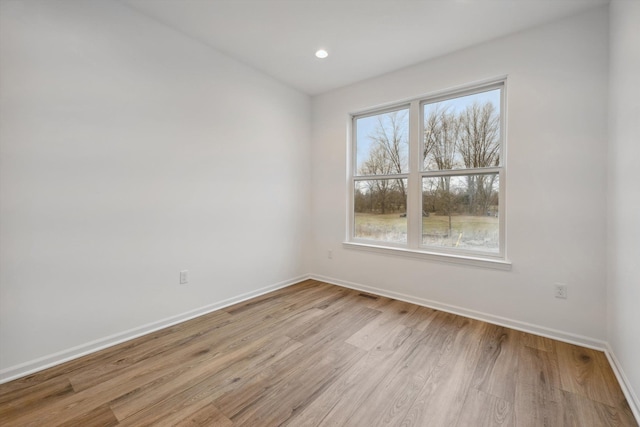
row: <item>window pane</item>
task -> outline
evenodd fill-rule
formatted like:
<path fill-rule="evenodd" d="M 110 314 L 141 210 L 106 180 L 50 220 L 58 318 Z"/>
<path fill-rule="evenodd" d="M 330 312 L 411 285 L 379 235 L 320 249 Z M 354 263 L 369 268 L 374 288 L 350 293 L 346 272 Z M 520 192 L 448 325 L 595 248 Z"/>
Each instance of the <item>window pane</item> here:
<path fill-rule="evenodd" d="M 354 194 L 354 237 L 358 238 L 390 242 L 407 243 L 406 193 L 407 179 L 379 179 L 374 180 L 355 181 Z"/>
<path fill-rule="evenodd" d="M 445 170 L 467 168 L 493 167 L 500 165 L 500 89 L 454 98 L 438 102 L 423 105 L 424 131 L 422 148 L 423 160 L 423 170 Z"/>
<path fill-rule="evenodd" d="M 499 179 L 498 174 L 477 174 L 479 175 L 447 176 L 423 178 L 422 191 L 423 195 L 422 202 L 423 211 L 422 226 L 422 245 L 465 249 L 499 254 Z"/>
<path fill-rule="evenodd" d="M 376 115 L 355 119 L 356 135 L 356 168 L 355 175 L 384 175 L 404 173 L 408 172 L 408 108 Z"/>

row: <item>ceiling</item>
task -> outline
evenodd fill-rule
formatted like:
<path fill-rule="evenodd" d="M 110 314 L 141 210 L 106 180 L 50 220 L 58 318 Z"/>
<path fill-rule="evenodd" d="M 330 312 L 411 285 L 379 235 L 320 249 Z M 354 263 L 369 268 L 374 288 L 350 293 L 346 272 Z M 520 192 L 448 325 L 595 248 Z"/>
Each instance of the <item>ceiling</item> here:
<path fill-rule="evenodd" d="M 568 16 L 599 5 L 607 4 L 609 0 L 120 0 L 125 4 L 287 84 L 311 95 L 317 94 L 398 69 L 482 42 Z M 319 47 L 329 51 L 329 57 L 321 61 L 313 55 Z"/>

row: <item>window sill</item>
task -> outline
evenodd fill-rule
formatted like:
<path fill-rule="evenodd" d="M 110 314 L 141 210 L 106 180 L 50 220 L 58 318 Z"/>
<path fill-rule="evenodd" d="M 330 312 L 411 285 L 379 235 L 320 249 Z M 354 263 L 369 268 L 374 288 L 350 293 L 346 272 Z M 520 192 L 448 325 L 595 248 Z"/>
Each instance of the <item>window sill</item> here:
<path fill-rule="evenodd" d="M 511 262 L 505 260 L 461 255 L 447 254 L 393 247 L 351 242 L 343 242 L 343 247 L 347 249 L 359 250 L 381 254 L 444 262 L 479 267 L 508 271 L 512 268 Z"/>

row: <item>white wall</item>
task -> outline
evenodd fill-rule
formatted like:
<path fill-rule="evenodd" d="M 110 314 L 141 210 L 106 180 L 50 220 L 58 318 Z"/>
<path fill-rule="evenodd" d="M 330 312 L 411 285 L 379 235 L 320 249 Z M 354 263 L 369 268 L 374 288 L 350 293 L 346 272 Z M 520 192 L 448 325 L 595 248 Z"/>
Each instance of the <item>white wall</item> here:
<path fill-rule="evenodd" d="M 310 98 L 113 1 L 2 1 L 0 15 L 0 102 L 1 182 L 0 371 L 17 373 L 14 367 L 44 357 L 39 363 L 57 352 L 69 356 L 111 336 L 269 286 L 287 282 L 309 271 L 304 259 L 308 222 Z M 189 269 L 191 282 L 184 287 L 177 283 L 180 269 Z"/>
<path fill-rule="evenodd" d="M 465 313 L 484 312 L 492 321 L 510 319 L 514 326 L 530 324 L 563 332 L 565 338 L 588 343 L 605 339 L 606 255 L 606 141 L 607 135 L 608 17 L 606 7 L 594 9 L 581 15 L 503 38 L 315 97 L 312 102 L 312 221 L 314 256 L 313 273 L 337 283 L 363 285 L 417 299 L 428 300 Z M 513 271 L 502 271 L 381 255 L 343 248 L 346 223 L 346 128 L 349 113 L 371 107 L 506 74 L 508 78 L 507 187 L 507 248 Z M 569 299 L 563 300 L 553 298 L 553 285 L 556 281 L 568 284 Z M 327 250 L 333 250 L 333 259 L 327 259 Z"/>
<path fill-rule="evenodd" d="M 633 396 L 636 410 L 640 410 L 640 400 L 637 393 L 640 389 L 640 270 L 638 263 L 640 256 L 640 169 L 638 165 L 640 152 L 640 1 L 613 1 L 610 6 L 610 69 L 609 188 L 608 195 L 609 217 L 608 312 L 609 328 L 608 341 L 628 384 L 637 394 Z M 640 418 L 640 412 L 635 415 Z"/>

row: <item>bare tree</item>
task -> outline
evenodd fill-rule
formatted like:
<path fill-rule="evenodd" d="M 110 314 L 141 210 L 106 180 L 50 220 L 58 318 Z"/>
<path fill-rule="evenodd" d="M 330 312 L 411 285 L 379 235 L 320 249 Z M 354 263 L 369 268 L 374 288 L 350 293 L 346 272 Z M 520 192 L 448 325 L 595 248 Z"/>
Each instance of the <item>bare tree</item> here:
<path fill-rule="evenodd" d="M 464 110 L 459 117 L 460 133 L 458 143 L 458 150 L 467 168 L 480 168 L 498 166 L 500 162 L 500 120 L 499 115 L 492 103 L 488 102 L 482 105 L 476 102 Z M 488 209 L 491 203 L 494 185 L 497 175 L 490 174 L 488 175 L 471 175 L 467 177 L 468 184 L 469 204 L 470 214 L 483 214 L 488 213 Z"/>
<path fill-rule="evenodd" d="M 500 161 L 500 151 L 499 136 L 500 128 L 499 116 L 493 104 L 487 101 L 483 106 L 476 102 L 465 109 L 459 116 L 459 126 L 460 130 L 458 144 L 458 149 L 464 162 L 464 166 L 468 168 L 477 168 L 498 166 Z"/>
<path fill-rule="evenodd" d="M 460 132 L 460 122 L 454 113 L 450 112 L 448 108 L 441 108 L 437 103 L 425 119 L 423 155 L 425 169 L 438 170 L 443 170 L 452 169 L 456 166 L 456 147 Z"/>
<path fill-rule="evenodd" d="M 447 108 L 441 108 L 437 103 L 425 119 L 423 155 L 425 169 L 440 170 L 448 170 L 456 167 L 456 148 L 460 133 L 460 122 L 456 115 Z M 452 230 L 452 213 L 453 207 L 450 184 L 450 177 L 444 176 L 439 178 L 437 194 L 438 203 L 444 214 L 448 216 L 448 222 L 449 228 L 448 235 L 451 236 Z"/>
<path fill-rule="evenodd" d="M 407 119 L 407 111 L 396 111 L 377 116 L 378 121 L 378 125 L 369 137 L 373 143 L 374 149 L 381 149 L 384 153 L 384 161 L 388 163 L 389 169 L 391 174 L 399 174 L 407 172 L 408 168 L 408 150 Z M 406 189 L 403 179 L 398 179 L 395 183 L 401 193 L 402 198 L 406 201 Z"/>
<path fill-rule="evenodd" d="M 386 150 L 379 145 L 372 147 L 368 158 L 360 168 L 360 174 L 365 175 L 388 175 L 393 173 L 393 165 L 389 160 Z M 380 206 L 380 213 L 386 213 L 389 195 L 392 188 L 388 179 L 366 180 L 371 202 L 370 210 L 373 212 L 376 206 Z"/>
<path fill-rule="evenodd" d="M 369 137 L 374 143 L 374 145 L 381 147 L 384 151 L 394 173 L 401 173 L 406 172 L 408 159 L 407 111 L 397 111 L 377 116 L 378 121 L 378 125 Z"/>
<path fill-rule="evenodd" d="M 390 175 L 406 173 L 408 169 L 407 111 L 395 111 L 377 116 L 377 126 L 368 136 L 371 142 L 371 148 L 369 152 L 369 157 L 362 165 L 359 171 L 360 175 Z M 406 184 L 404 179 L 379 179 L 367 181 L 371 199 L 376 200 L 375 207 L 371 204 L 371 211 L 378 207 L 381 214 L 386 213 L 389 205 L 393 203 L 397 210 L 406 205 Z M 400 192 L 399 197 L 395 193 Z"/>

